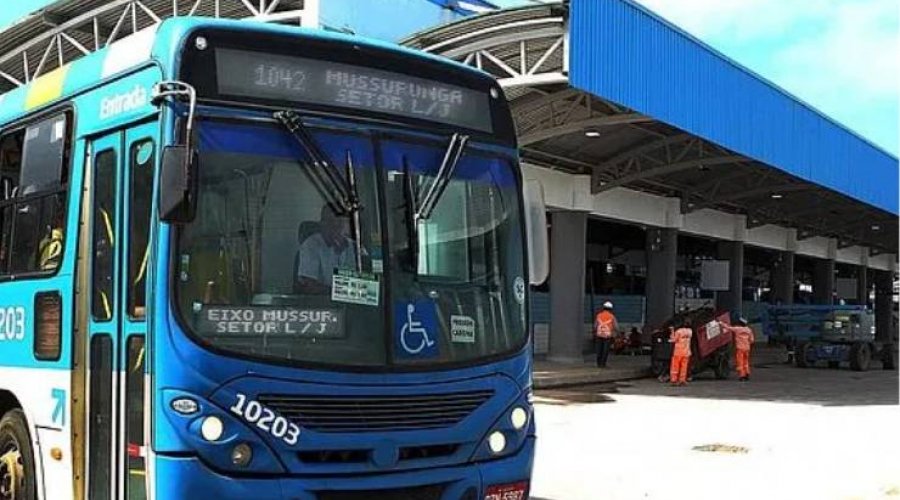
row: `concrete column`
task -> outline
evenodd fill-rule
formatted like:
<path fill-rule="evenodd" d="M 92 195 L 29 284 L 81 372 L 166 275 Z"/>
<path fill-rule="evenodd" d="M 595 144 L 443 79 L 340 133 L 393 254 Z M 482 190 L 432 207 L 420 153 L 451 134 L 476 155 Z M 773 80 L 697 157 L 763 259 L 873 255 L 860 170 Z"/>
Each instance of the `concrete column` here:
<path fill-rule="evenodd" d="M 864 306 L 868 304 L 869 296 L 869 283 L 867 266 L 862 265 L 857 267 L 857 303 Z"/>
<path fill-rule="evenodd" d="M 831 259 L 816 259 L 813 280 L 813 300 L 816 305 L 833 305 L 834 279 L 835 262 Z"/>
<path fill-rule="evenodd" d="M 583 313 L 586 260 L 586 236 L 587 214 L 583 212 L 553 212 L 551 216 L 551 260 L 550 287 L 551 317 L 548 359 L 552 361 L 579 363 L 583 363 Z"/>
<path fill-rule="evenodd" d="M 890 342 L 892 338 L 894 328 L 897 326 L 893 324 L 893 273 L 888 271 L 874 270 L 870 270 L 875 286 L 875 305 L 874 309 L 875 315 L 876 340 L 883 342 Z"/>
<path fill-rule="evenodd" d="M 774 264 L 773 277 L 774 301 L 783 305 L 789 305 L 793 304 L 794 292 L 794 252 L 790 251 L 780 251 Z"/>
<path fill-rule="evenodd" d="M 674 291 L 676 279 L 677 240 L 678 230 L 674 228 L 648 228 L 647 233 L 647 269 L 646 292 L 646 326 L 651 329 L 659 326 L 674 314 Z"/>
<path fill-rule="evenodd" d="M 717 308 L 730 311 L 734 317 L 742 317 L 742 302 L 744 259 L 744 245 L 742 241 L 720 241 L 717 246 L 718 258 L 729 262 L 729 290 L 725 291 L 720 291 L 716 293 L 716 302 Z"/>

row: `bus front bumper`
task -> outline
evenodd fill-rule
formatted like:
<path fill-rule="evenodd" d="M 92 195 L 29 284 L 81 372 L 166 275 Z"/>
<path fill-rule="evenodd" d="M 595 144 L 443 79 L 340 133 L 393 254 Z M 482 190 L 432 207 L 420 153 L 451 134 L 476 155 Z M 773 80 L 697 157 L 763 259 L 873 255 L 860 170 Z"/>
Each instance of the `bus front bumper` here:
<path fill-rule="evenodd" d="M 339 493 L 341 498 L 356 498 L 352 493 L 372 493 L 382 490 L 390 491 L 399 498 L 403 497 L 405 488 L 411 494 L 433 487 L 441 491 L 440 500 L 484 500 L 488 488 L 530 482 L 535 446 L 535 437 L 528 437 L 517 453 L 501 459 L 453 467 L 448 467 L 353 477 L 346 476 L 314 477 L 278 477 L 262 478 L 225 476 L 211 470 L 195 457 L 180 457 L 156 456 L 156 474 L 155 497 L 160 500 L 191 498 L 201 498 L 213 500 L 242 499 L 271 499 L 316 500 L 328 499 L 330 493 Z"/>

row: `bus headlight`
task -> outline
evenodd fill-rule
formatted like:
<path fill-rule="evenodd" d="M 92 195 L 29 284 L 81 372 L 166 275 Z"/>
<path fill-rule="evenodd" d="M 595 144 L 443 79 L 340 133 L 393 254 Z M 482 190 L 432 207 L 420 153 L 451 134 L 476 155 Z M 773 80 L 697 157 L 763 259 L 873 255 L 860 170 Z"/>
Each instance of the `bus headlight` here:
<path fill-rule="evenodd" d="M 252 448 L 246 443 L 240 443 L 233 448 L 231 454 L 231 460 L 234 465 L 242 467 L 246 467 L 250 462 L 252 458 Z"/>
<path fill-rule="evenodd" d="M 526 410 L 521 407 L 515 407 L 510 414 L 510 421 L 514 429 L 518 431 L 523 429 L 527 423 L 528 419 L 528 414 Z"/>
<path fill-rule="evenodd" d="M 224 425 L 221 419 L 215 416 L 208 416 L 203 419 L 201 426 L 201 435 L 206 441 L 214 442 L 220 439 L 224 432 Z"/>
<path fill-rule="evenodd" d="M 503 452 L 506 447 L 506 439 L 503 433 L 499 431 L 495 431 L 489 435 L 488 444 L 492 452 L 496 454 Z"/>

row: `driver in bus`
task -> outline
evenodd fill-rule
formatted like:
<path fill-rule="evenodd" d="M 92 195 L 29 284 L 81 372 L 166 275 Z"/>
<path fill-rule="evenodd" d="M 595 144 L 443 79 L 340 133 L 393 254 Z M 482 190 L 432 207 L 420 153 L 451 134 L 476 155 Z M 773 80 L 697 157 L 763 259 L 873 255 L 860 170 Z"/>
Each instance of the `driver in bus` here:
<path fill-rule="evenodd" d="M 315 294 L 326 294 L 331 292 L 332 278 L 335 269 L 353 269 L 355 260 L 355 252 L 353 242 L 347 235 L 349 225 L 347 217 L 338 216 L 326 203 L 321 209 L 319 230 L 304 240 L 300 245 L 298 256 L 297 277 L 297 288 L 300 293 Z"/>

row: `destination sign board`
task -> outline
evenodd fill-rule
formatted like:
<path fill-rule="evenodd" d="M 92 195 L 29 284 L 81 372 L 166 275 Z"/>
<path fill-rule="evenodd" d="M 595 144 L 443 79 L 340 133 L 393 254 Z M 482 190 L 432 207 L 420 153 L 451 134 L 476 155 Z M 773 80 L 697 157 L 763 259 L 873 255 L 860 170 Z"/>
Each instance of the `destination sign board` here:
<path fill-rule="evenodd" d="M 378 69 L 322 60 L 243 50 L 220 48 L 215 52 L 217 89 L 220 95 L 290 101 L 376 112 L 426 120 L 487 132 L 493 131 L 489 93 L 441 82 Z"/>
<path fill-rule="evenodd" d="M 202 309 L 196 319 L 199 330 L 220 335 L 244 336 L 281 335 L 316 338 L 344 338 L 344 323 L 343 312 L 339 309 L 310 309 L 250 306 L 246 307 L 229 307 L 207 306 Z"/>

